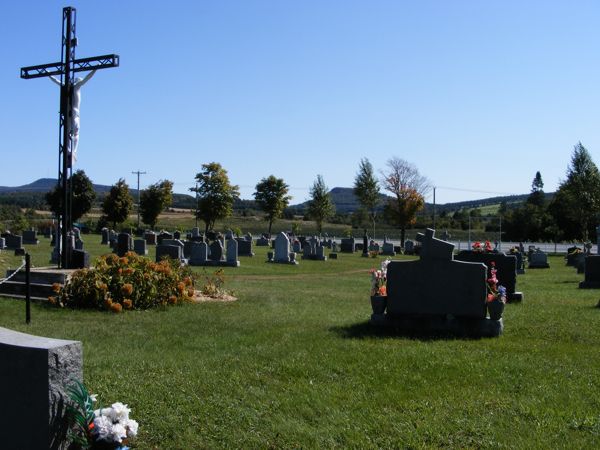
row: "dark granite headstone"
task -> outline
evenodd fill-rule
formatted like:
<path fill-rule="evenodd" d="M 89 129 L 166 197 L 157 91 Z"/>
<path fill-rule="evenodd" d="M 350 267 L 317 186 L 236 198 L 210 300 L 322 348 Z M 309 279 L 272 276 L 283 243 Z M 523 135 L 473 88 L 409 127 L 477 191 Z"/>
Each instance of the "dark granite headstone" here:
<path fill-rule="evenodd" d="M 117 239 L 117 245 L 116 252 L 118 256 L 122 257 L 128 252 L 133 250 L 132 236 L 128 233 L 119 233 Z"/>
<path fill-rule="evenodd" d="M 600 255 L 590 255 L 585 257 L 585 276 L 584 281 L 580 282 L 579 287 L 582 288 L 588 288 L 596 289 L 600 288 Z"/>
<path fill-rule="evenodd" d="M 489 268 L 494 261 L 497 272 L 497 276 L 499 284 L 505 287 L 507 291 L 507 301 L 521 301 L 523 298 L 523 294 L 516 291 L 516 286 L 517 278 L 516 273 L 517 263 L 516 256 L 512 255 L 507 255 L 503 253 L 487 252 L 477 252 L 469 250 L 465 250 L 458 253 L 454 260 L 470 262 L 479 262 L 483 263 Z"/>
<path fill-rule="evenodd" d="M 356 249 L 356 245 L 354 237 L 350 238 L 343 238 L 341 239 L 340 250 L 341 253 L 354 253 Z"/>
<path fill-rule="evenodd" d="M 156 262 L 161 261 L 164 257 L 168 257 L 172 259 L 177 259 L 181 260 L 183 255 L 182 254 L 182 247 L 177 245 L 163 245 L 159 244 L 156 248 Z"/>

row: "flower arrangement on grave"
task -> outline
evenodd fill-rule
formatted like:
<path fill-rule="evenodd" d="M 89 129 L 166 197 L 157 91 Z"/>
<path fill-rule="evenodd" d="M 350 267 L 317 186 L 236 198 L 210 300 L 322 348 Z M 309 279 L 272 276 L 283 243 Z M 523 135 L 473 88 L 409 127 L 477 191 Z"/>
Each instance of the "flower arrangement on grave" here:
<path fill-rule="evenodd" d="M 371 269 L 370 273 L 371 275 L 371 296 L 386 296 L 387 294 L 386 284 L 387 276 L 387 267 L 391 260 L 387 259 L 381 262 L 381 269 Z"/>
<path fill-rule="evenodd" d="M 483 253 L 484 252 L 489 252 L 487 253 L 493 252 L 492 243 L 488 240 L 487 240 L 482 244 L 481 242 L 477 241 L 472 245 L 472 250 L 475 252 L 479 252 Z"/>
<path fill-rule="evenodd" d="M 575 255 L 578 254 L 583 253 L 583 250 L 577 247 L 575 247 L 567 254 L 571 255 Z"/>
<path fill-rule="evenodd" d="M 489 275 L 486 281 L 487 289 L 486 305 L 489 313 L 492 320 L 499 320 L 502 316 L 507 299 L 506 296 L 506 288 L 503 286 L 498 284 L 497 274 L 497 270 L 495 266 L 495 262 L 492 261 L 489 269 Z"/>
<path fill-rule="evenodd" d="M 506 288 L 503 286 L 498 284 L 497 274 L 497 270 L 495 266 L 495 262 L 492 261 L 490 265 L 489 275 L 486 281 L 487 289 L 487 302 L 491 302 L 497 300 L 506 303 Z"/>
<path fill-rule="evenodd" d="M 123 258 L 112 253 L 98 258 L 91 269 L 83 269 L 75 271 L 68 282 L 63 286 L 56 284 L 52 286 L 56 295 L 49 297 L 49 303 L 62 307 L 103 309 L 118 313 L 124 310 L 139 309 L 148 309 L 153 307 L 178 304 L 191 301 L 195 294 L 193 277 L 189 267 L 182 267 L 178 260 L 165 259 L 157 263 L 129 251 Z"/>
<path fill-rule="evenodd" d="M 520 251 L 519 247 L 515 246 L 514 246 L 509 249 L 509 254 L 515 255 L 516 254 L 520 253 Z"/>
<path fill-rule="evenodd" d="M 377 258 L 379 256 L 379 252 L 374 250 L 373 251 L 369 251 L 369 257 L 372 258 Z"/>
<path fill-rule="evenodd" d="M 121 402 L 113 403 L 111 407 L 94 409 L 93 405 L 96 401 L 96 395 L 92 395 L 81 382 L 77 381 L 70 385 L 67 389 L 71 401 L 68 405 L 66 411 L 70 426 L 69 436 L 73 444 L 83 449 L 104 449 L 127 450 L 128 440 L 135 437 L 138 431 L 138 422 L 129 418 L 130 408 Z"/>

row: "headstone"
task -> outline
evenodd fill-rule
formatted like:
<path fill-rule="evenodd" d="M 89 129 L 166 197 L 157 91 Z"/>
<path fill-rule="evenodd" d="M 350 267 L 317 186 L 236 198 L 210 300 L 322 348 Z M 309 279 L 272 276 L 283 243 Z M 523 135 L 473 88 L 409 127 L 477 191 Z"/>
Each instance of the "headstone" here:
<path fill-rule="evenodd" d="M 547 254 L 537 248 L 536 250 L 530 251 L 528 257 L 529 262 L 528 264 L 528 268 L 548 268 L 550 267 L 547 260 Z M 517 264 L 518 266 L 518 261 Z"/>
<path fill-rule="evenodd" d="M 191 248 L 191 253 L 189 261 L 189 264 L 193 266 L 199 266 L 205 264 L 208 258 L 208 247 L 207 243 L 203 242 L 194 242 Z"/>
<path fill-rule="evenodd" d="M 70 269 L 82 269 L 90 267 L 90 254 L 82 250 L 76 249 L 72 251 L 71 258 Z"/>
<path fill-rule="evenodd" d="M 325 255 L 324 251 L 325 247 L 321 245 L 318 245 L 316 248 L 315 259 L 317 260 L 324 261 L 328 258 Z"/>
<path fill-rule="evenodd" d="M 183 258 L 182 251 L 182 247 L 177 245 L 163 245 L 159 244 L 156 248 L 156 262 L 160 262 L 164 257 L 168 257 L 172 259 L 176 259 L 180 260 Z"/>
<path fill-rule="evenodd" d="M 225 238 L 226 240 L 230 240 L 235 238 L 235 236 L 232 230 L 230 229 L 226 231 Z"/>
<path fill-rule="evenodd" d="M 259 246 L 269 246 L 271 241 L 263 236 L 261 236 L 261 237 L 257 239 L 256 245 Z"/>
<path fill-rule="evenodd" d="M 356 244 L 355 243 L 355 239 L 356 238 L 353 237 L 349 238 L 342 238 L 341 241 L 340 248 L 340 252 L 345 253 L 354 253 L 355 251 Z"/>
<path fill-rule="evenodd" d="M 238 243 L 236 239 L 228 239 L 226 249 L 226 260 L 227 264 L 231 266 L 238 267 L 240 264 L 238 260 Z"/>
<path fill-rule="evenodd" d="M 569 266 L 575 266 L 575 261 L 579 254 L 582 253 L 582 249 L 579 248 L 575 246 L 567 249 L 567 257 L 566 255 L 567 260 L 566 265 Z"/>
<path fill-rule="evenodd" d="M 64 415 L 68 396 L 66 389 L 74 380 L 83 381 L 82 346 L 80 342 L 39 337 L 17 332 L 0 327 L 0 397 L 7 407 L 0 409 L 0 425 L 1 447 L 7 449 L 52 449 L 67 448 L 56 443 L 65 442 L 67 430 L 64 426 Z"/>
<path fill-rule="evenodd" d="M 162 244 L 164 239 L 173 239 L 173 234 L 163 231 L 161 231 L 157 236 L 157 244 Z"/>
<path fill-rule="evenodd" d="M 224 251 L 223 246 L 220 240 L 216 239 L 210 246 L 210 260 L 213 261 L 219 261 L 219 262 L 224 260 L 223 249 Z"/>
<path fill-rule="evenodd" d="M 9 234 L 6 234 L 4 238 L 5 240 L 5 248 L 9 250 L 14 250 L 24 248 L 22 247 L 22 243 L 23 241 L 22 236 Z"/>
<path fill-rule="evenodd" d="M 592 289 L 596 289 L 600 288 L 600 255 L 589 255 L 585 257 L 585 276 L 584 281 L 579 283 L 579 288 Z"/>
<path fill-rule="evenodd" d="M 294 240 L 292 247 L 294 252 L 299 253 L 302 251 L 301 245 L 299 240 Z"/>
<path fill-rule="evenodd" d="M 338 250 L 338 245 L 336 241 L 333 241 L 332 244 L 331 248 L 332 252 L 336 252 L 337 254 Z"/>
<path fill-rule="evenodd" d="M 251 233 L 248 232 L 245 236 L 245 240 L 248 241 L 252 242 L 253 241 L 253 237 Z"/>
<path fill-rule="evenodd" d="M 173 234 L 173 239 L 178 240 L 182 239 L 181 238 L 181 232 L 178 230 L 176 230 Z"/>
<path fill-rule="evenodd" d="M 508 301 L 520 301 L 524 298 L 522 292 L 516 292 L 516 285 L 517 280 L 516 273 L 516 268 L 517 264 L 515 255 L 507 255 L 503 253 L 483 252 L 467 250 L 458 253 L 455 259 L 460 261 L 473 262 L 479 262 L 483 263 L 489 268 L 494 261 L 497 272 L 498 283 L 506 288 Z"/>
<path fill-rule="evenodd" d="M 22 240 L 23 244 L 31 245 L 35 245 L 39 244 L 39 241 L 37 237 L 37 231 L 33 230 L 24 230 L 22 233 Z"/>
<path fill-rule="evenodd" d="M 5 238 L 1 237 L 3 238 L 0 238 L 0 249 L 5 249 Z"/>
<path fill-rule="evenodd" d="M 131 235 L 128 233 L 119 233 L 117 241 L 117 252 L 116 250 L 117 255 L 121 257 L 125 255 L 129 251 L 133 250 L 132 239 Z"/>
<path fill-rule="evenodd" d="M 254 256 L 254 252 L 252 250 L 252 243 L 253 243 L 251 239 L 243 238 L 236 238 L 236 239 L 238 243 L 238 256 L 246 256 L 250 257 Z"/>
<path fill-rule="evenodd" d="M 404 253 L 408 255 L 412 255 L 414 254 L 415 246 L 413 241 L 411 240 L 406 240 L 404 244 Z"/>
<path fill-rule="evenodd" d="M 280 232 L 277 236 L 275 240 L 274 263 L 290 263 L 290 246 L 289 239 L 284 232 Z"/>
<path fill-rule="evenodd" d="M 147 245 L 156 245 L 157 243 L 157 235 L 155 232 L 151 231 L 146 231 L 144 234 L 144 241 L 145 239 Z"/>
<path fill-rule="evenodd" d="M 396 252 L 394 250 L 394 245 L 390 242 L 385 242 L 382 246 L 382 255 L 387 256 L 395 256 L 396 254 Z"/>
<path fill-rule="evenodd" d="M 183 241 L 182 241 L 178 239 L 163 239 L 162 241 L 162 245 L 176 245 L 181 247 L 183 252 L 184 245 Z"/>
<path fill-rule="evenodd" d="M 144 256 L 146 256 L 148 253 L 146 246 L 146 240 L 144 239 L 135 239 L 134 242 L 134 252 L 139 255 Z"/>
<path fill-rule="evenodd" d="M 72 232 L 74 235 L 76 240 L 79 239 L 81 239 L 81 231 L 78 227 L 74 227 L 72 228 Z"/>
<path fill-rule="evenodd" d="M 336 260 L 338 259 L 338 255 L 337 253 L 333 253 L 333 252 L 329 254 L 329 258 L 332 259 L 336 259 Z"/>
<path fill-rule="evenodd" d="M 486 276 L 487 270 L 484 264 L 459 261 L 453 260 L 454 245 L 450 243 L 434 238 L 434 230 L 428 228 L 425 235 L 420 234 L 416 237 L 422 244 L 420 260 L 407 261 L 391 261 L 387 267 L 387 312 L 386 319 L 392 321 L 396 326 L 414 330 L 432 331 L 440 329 L 479 335 L 497 336 L 501 333 L 503 326 L 501 320 L 491 320 L 486 318 L 486 301 L 487 293 Z M 439 292 L 442 285 L 444 292 Z"/>
<path fill-rule="evenodd" d="M 84 245 L 83 241 L 79 238 L 76 238 L 75 236 L 75 249 L 78 250 L 83 250 L 84 246 Z"/>
<path fill-rule="evenodd" d="M 191 249 L 195 241 L 189 240 L 185 240 L 187 241 L 183 241 L 183 252 L 184 258 L 190 258 L 191 256 Z"/>
<path fill-rule="evenodd" d="M 109 243 L 109 238 L 110 232 L 109 234 L 109 229 L 105 227 L 104 226 L 101 230 L 101 245 L 108 245 Z"/>

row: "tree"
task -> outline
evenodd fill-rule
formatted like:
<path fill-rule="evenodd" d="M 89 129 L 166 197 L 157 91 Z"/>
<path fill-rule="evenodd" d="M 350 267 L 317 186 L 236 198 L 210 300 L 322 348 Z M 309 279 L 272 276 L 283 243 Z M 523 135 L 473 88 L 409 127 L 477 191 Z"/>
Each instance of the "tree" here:
<path fill-rule="evenodd" d="M 92 183 L 83 170 L 77 170 L 67 181 L 68 186 L 72 186 L 71 220 L 75 222 L 91 210 L 96 194 Z M 45 199 L 53 213 L 59 215 L 61 211 L 61 207 L 63 199 L 63 190 L 58 183 L 53 189 L 45 194 Z"/>
<path fill-rule="evenodd" d="M 154 230 L 159 214 L 172 203 L 172 191 L 173 183 L 168 180 L 161 180 L 161 181 L 151 185 L 140 193 L 140 212 L 143 222 L 149 225 Z"/>
<path fill-rule="evenodd" d="M 268 232 L 271 236 L 271 231 L 274 220 L 282 216 L 284 209 L 288 206 L 291 196 L 287 195 L 289 187 L 282 178 L 276 178 L 273 174 L 267 178 L 263 178 L 256 186 L 256 190 L 254 193 L 254 197 L 257 204 L 266 214 L 266 218 L 269 222 L 269 227 Z"/>
<path fill-rule="evenodd" d="M 586 148 L 579 142 L 574 148 L 570 165 L 567 170 L 567 178 L 560 185 L 549 208 L 557 223 L 563 232 L 566 239 L 573 238 L 587 241 L 589 234 L 593 232 L 592 228 L 595 224 L 600 206 L 600 173 Z"/>
<path fill-rule="evenodd" d="M 419 173 L 418 169 L 412 164 L 400 158 L 395 157 L 387 161 L 387 171 L 382 172 L 384 188 L 395 196 L 390 199 L 385 207 L 385 214 L 395 225 L 399 226 L 401 233 L 401 246 L 404 246 L 406 228 L 415 222 L 416 218 L 416 213 L 422 209 L 425 203 L 424 196 L 430 187 L 429 181 Z"/>
<path fill-rule="evenodd" d="M 363 158 L 360 163 L 358 172 L 356 175 L 354 185 L 354 195 L 358 198 L 359 202 L 369 213 L 369 218 L 373 226 L 373 236 L 375 233 L 376 210 L 380 202 L 380 190 L 378 182 L 374 174 L 372 165 L 367 158 Z"/>
<path fill-rule="evenodd" d="M 325 184 L 322 175 L 317 175 L 317 178 L 310 189 L 309 194 L 311 198 L 308 203 L 307 212 L 309 217 L 316 221 L 318 233 L 322 232 L 322 223 L 335 213 L 335 206 L 330 197 L 328 188 Z"/>
<path fill-rule="evenodd" d="M 116 228 L 117 223 L 122 223 L 128 218 L 133 206 L 133 200 L 130 194 L 129 187 L 124 179 L 120 179 L 117 183 L 111 187 L 111 189 L 105 198 L 102 207 L 104 215 L 107 221 L 113 223 L 113 228 Z"/>
<path fill-rule="evenodd" d="M 537 170 L 535 177 L 532 182 L 532 187 L 531 192 L 527 199 L 527 203 L 539 207 L 543 207 L 545 202 L 545 195 L 543 189 L 544 184 L 542 180 L 541 173 Z"/>
<path fill-rule="evenodd" d="M 223 219 L 230 216 L 233 210 L 233 203 L 239 196 L 239 187 L 235 185 L 231 185 L 225 169 L 219 163 L 214 162 L 202 165 L 202 172 L 196 174 L 195 178 L 198 183 L 198 187 L 189 189 L 198 194 L 198 207 L 196 212 L 196 216 L 205 222 L 205 233 L 214 227 L 216 220 Z"/>

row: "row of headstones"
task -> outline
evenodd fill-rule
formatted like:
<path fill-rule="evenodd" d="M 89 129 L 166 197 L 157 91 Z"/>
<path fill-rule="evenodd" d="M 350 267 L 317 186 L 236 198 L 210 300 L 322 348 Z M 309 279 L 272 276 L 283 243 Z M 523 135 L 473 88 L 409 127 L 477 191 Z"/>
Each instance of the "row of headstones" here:
<path fill-rule="evenodd" d="M 372 239 L 367 245 L 364 237 L 363 240 L 362 250 L 364 256 L 368 256 L 368 252 L 376 252 L 382 255 L 387 256 L 395 256 L 396 252 L 393 244 L 387 241 L 387 238 L 384 237 L 384 242 L 381 246 Z M 345 253 L 353 253 L 357 251 L 357 245 L 356 240 L 353 236 L 348 238 L 342 238 L 340 246 L 340 252 Z M 368 237 L 366 240 L 368 241 Z"/>
<path fill-rule="evenodd" d="M 209 246 L 206 242 L 182 241 L 178 239 L 163 239 L 161 244 L 156 245 L 156 261 L 158 262 L 165 257 L 169 257 L 193 265 L 216 265 L 239 266 L 238 255 L 238 241 L 234 239 L 227 239 L 226 242 L 227 251 L 225 253 L 222 241 L 217 239 Z M 115 250 L 118 256 L 124 256 L 127 252 L 132 251 L 143 256 L 147 255 L 146 243 L 145 239 L 133 239 L 129 233 L 121 233 L 117 235 Z"/>

